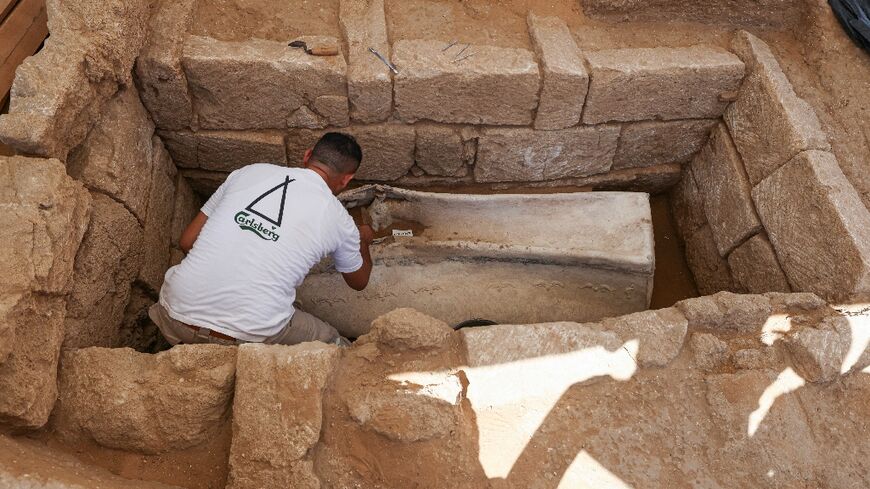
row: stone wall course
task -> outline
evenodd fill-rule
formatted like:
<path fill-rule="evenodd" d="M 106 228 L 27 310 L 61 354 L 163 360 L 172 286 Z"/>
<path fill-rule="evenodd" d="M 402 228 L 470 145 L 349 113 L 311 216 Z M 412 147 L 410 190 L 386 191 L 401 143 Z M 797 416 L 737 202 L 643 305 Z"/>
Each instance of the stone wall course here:
<path fill-rule="evenodd" d="M 722 96 L 738 89 L 744 73 L 743 63 L 733 54 L 713 46 L 695 46 L 687 48 L 650 48 L 612 49 L 585 53 L 590 73 L 590 80 L 583 120 L 583 124 L 595 124 L 612 121 L 665 120 L 720 117 L 729 102 Z"/>
<path fill-rule="evenodd" d="M 396 114 L 399 119 L 409 123 L 421 120 L 450 123 L 525 125 L 532 124 L 541 81 L 538 67 L 532 52 L 524 49 L 477 45 L 471 45 L 460 55 L 465 45 L 460 43 L 444 51 L 449 42 L 431 40 L 401 40 L 393 44 L 393 60 L 399 71 L 394 80 L 394 97 Z M 471 56 L 460 61 L 463 56 Z"/>
<path fill-rule="evenodd" d="M 467 175 L 468 169 L 466 165 L 473 162 L 474 155 L 469 155 L 459 128 L 432 124 L 416 124 L 415 128 L 416 132 L 415 155 L 415 163 L 428 175 L 461 177 Z"/>
<path fill-rule="evenodd" d="M 542 87 L 534 124 L 535 129 L 544 130 L 562 129 L 573 126 L 579 123 L 585 100 L 589 82 L 589 77 L 579 50 L 565 22 L 557 17 L 542 17 L 530 12 L 527 20 L 529 31 L 542 74 Z"/>
<path fill-rule="evenodd" d="M 716 124 L 716 120 L 701 119 L 699 120 L 671 121 L 651 121 L 623 124 L 613 165 L 614 170 L 629 168 L 644 167 L 670 163 L 686 163 L 702 148 Z"/>
<path fill-rule="evenodd" d="M 174 132 L 160 131 L 159 133 L 176 164 L 180 167 L 226 172 L 230 172 L 250 164 L 259 163 L 271 163 L 283 166 L 287 164 L 283 134 L 276 131 L 184 131 Z"/>
<path fill-rule="evenodd" d="M 393 91 L 391 73 L 388 67 L 367 49 L 371 47 L 389 60 L 391 55 L 391 50 L 388 38 L 383 0 L 341 0 L 339 12 L 339 21 L 348 50 L 348 64 L 347 79 L 351 118 L 355 121 L 366 123 L 382 122 L 388 118 L 392 110 Z"/>

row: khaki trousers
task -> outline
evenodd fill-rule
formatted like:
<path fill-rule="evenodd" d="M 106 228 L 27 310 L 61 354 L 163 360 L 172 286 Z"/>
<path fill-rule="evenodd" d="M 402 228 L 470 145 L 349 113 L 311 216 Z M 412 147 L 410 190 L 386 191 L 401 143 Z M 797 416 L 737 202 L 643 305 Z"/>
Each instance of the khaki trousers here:
<path fill-rule="evenodd" d="M 347 344 L 347 340 L 342 337 L 334 327 L 312 315 L 297 308 L 291 319 L 280 332 L 262 342 L 266 344 L 274 344 L 291 345 L 305 342 L 316 341 L 338 344 Z M 202 327 L 198 331 L 171 317 L 163 306 L 159 302 L 152 305 L 149 311 L 149 316 L 159 328 L 162 334 L 170 344 L 175 345 L 181 343 L 189 344 L 200 343 L 210 343 L 226 345 L 242 344 L 247 341 L 237 340 L 232 341 L 210 335 L 210 330 Z"/>

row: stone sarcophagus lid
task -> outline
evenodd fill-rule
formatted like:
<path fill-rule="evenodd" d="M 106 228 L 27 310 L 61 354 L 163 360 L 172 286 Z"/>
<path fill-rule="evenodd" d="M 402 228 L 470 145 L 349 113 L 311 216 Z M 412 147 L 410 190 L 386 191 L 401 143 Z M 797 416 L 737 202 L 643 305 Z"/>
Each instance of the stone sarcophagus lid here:
<path fill-rule="evenodd" d="M 653 230 L 648 194 L 631 192 L 596 192 L 557 194 L 518 194 L 484 195 L 436 193 L 396 189 L 380 185 L 362 187 L 340 195 L 347 208 L 368 206 L 368 212 L 384 225 L 392 222 L 390 236 L 376 240 L 371 249 L 374 267 L 369 285 L 362 293 L 350 289 L 328 261 L 313 269 L 297 292 L 303 309 L 331 323 L 344 335 L 354 337 L 368 332 L 371 320 L 398 307 L 410 307 L 453 324 L 477 317 L 503 323 L 523 324 L 559 321 L 591 321 L 648 309 L 652 289 L 654 268 Z"/>

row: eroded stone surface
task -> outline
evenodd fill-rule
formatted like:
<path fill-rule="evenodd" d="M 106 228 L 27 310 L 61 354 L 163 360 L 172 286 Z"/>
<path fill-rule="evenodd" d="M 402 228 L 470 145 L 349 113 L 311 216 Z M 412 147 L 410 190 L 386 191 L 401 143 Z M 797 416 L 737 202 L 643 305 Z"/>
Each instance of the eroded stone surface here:
<path fill-rule="evenodd" d="M 830 148 L 815 113 L 808 103 L 798 97 L 769 48 L 763 41 L 745 31 L 741 31 L 733 41 L 732 48 L 746 63 L 748 74 L 737 99 L 724 114 L 724 119 L 730 130 L 736 146 L 744 160 L 750 182 L 754 185 L 804 150 L 818 149 L 823 150 Z"/>
<path fill-rule="evenodd" d="M 467 172 L 466 164 L 471 159 L 465 149 L 465 145 L 459 129 L 453 127 L 427 124 L 419 124 L 415 126 L 416 132 L 415 159 L 417 165 L 429 175 L 450 176 L 464 176 Z"/>
<path fill-rule="evenodd" d="M 348 45 L 348 67 L 347 72 L 348 94 L 352 120 L 367 123 L 378 122 L 388 119 L 392 109 L 392 81 L 389 68 L 368 50 L 370 46 L 386 58 L 390 60 L 390 46 L 388 42 L 387 31 L 383 0 L 342 0 L 340 4 L 339 19 L 344 38 Z"/>
<path fill-rule="evenodd" d="M 670 195 L 671 211 L 676 223 L 676 228 L 681 238 L 685 241 L 699 229 L 707 224 L 703 206 L 703 196 L 699 193 L 690 165 L 683 166 L 679 181 L 673 188 Z"/>
<path fill-rule="evenodd" d="M 175 186 L 176 189 L 171 228 L 171 246 L 178 249 L 180 238 L 184 230 L 197 214 L 201 206 L 201 201 L 182 174 L 177 174 Z"/>
<path fill-rule="evenodd" d="M 676 308 L 667 308 L 640 312 L 602 321 L 602 326 L 606 329 L 614 332 L 624 341 L 639 340 L 639 348 L 636 358 L 639 367 L 664 367 L 678 355 L 682 348 L 687 330 L 688 321 Z"/>
<path fill-rule="evenodd" d="M 713 120 L 703 119 L 701 120 L 673 121 L 652 121 L 624 124 L 621 130 L 618 147 L 614 158 L 613 169 L 635 168 L 670 163 L 685 163 L 702 148 L 711 130 L 717 123 Z"/>
<path fill-rule="evenodd" d="M 619 131 L 618 126 L 596 126 L 592 127 L 578 127 L 554 131 L 537 131 L 525 128 L 499 128 L 485 129 L 479 138 L 477 159 L 474 171 L 476 182 L 537 181 L 571 177 L 580 177 L 607 172 L 611 167 L 616 148 Z"/>
<path fill-rule="evenodd" d="M 726 260 L 720 256 L 711 230 L 709 225 L 704 225 L 688 237 L 684 237 L 687 263 L 694 277 L 699 292 L 703 295 L 712 294 L 724 290 L 731 290 L 733 286 L 733 280 Z"/>
<path fill-rule="evenodd" d="M 589 77 L 579 50 L 565 22 L 557 17 L 543 17 L 530 13 L 527 19 L 530 35 L 537 57 L 540 61 L 542 77 L 542 87 L 534 125 L 535 129 L 544 130 L 561 129 L 579 124 L 589 82 Z"/>
<path fill-rule="evenodd" d="M 588 125 L 611 121 L 637 121 L 651 119 L 668 120 L 694 118 L 715 118 L 720 116 L 729 102 L 719 96 L 738 89 L 744 73 L 743 63 L 734 55 L 718 48 L 707 46 L 696 46 L 688 48 L 652 48 L 612 49 L 585 53 L 590 71 L 590 83 L 582 121 Z"/>
<path fill-rule="evenodd" d="M 727 361 L 729 356 L 728 344 L 714 335 L 707 333 L 694 333 L 690 340 L 694 361 L 697 366 L 707 371 L 714 370 Z"/>
<path fill-rule="evenodd" d="M 870 291 L 870 214 L 855 190 L 843 174 L 832 154 L 820 151 L 808 151 L 800 154 L 757 185 L 751 192 L 759 214 L 789 282 L 796 290 L 813 292 L 827 299 L 843 298 L 850 295 Z"/>
<path fill-rule="evenodd" d="M 477 45 L 470 46 L 459 56 L 460 50 L 466 45 L 459 43 L 445 51 L 446 42 L 431 40 L 400 40 L 393 45 L 393 61 L 400 69 L 394 80 L 395 107 L 399 118 L 407 123 L 422 119 L 453 123 L 530 125 L 538 102 L 540 77 L 532 52 L 522 49 Z M 453 62 L 471 53 L 475 53 L 465 60 Z"/>
<path fill-rule="evenodd" d="M 271 163 L 279 165 L 286 165 L 284 138 L 281 133 L 270 131 L 193 131 L 165 132 L 161 131 L 160 134 L 172 156 L 174 162 L 180 167 L 229 172 L 253 163 Z"/>
<path fill-rule="evenodd" d="M 676 304 L 676 308 L 680 310 L 694 328 L 699 329 L 735 331 L 743 333 L 756 333 L 760 332 L 773 311 L 770 300 L 762 295 L 744 295 L 723 291 L 711 296 L 698 297 L 681 301 Z"/>
<path fill-rule="evenodd" d="M 845 318 L 841 316 L 826 317 L 818 327 L 812 327 L 802 328 L 787 337 L 786 344 L 790 353 L 796 369 L 801 376 L 811 382 L 828 382 L 839 376 L 847 352 L 851 346 L 852 334 Z"/>
<path fill-rule="evenodd" d="M 168 153 L 159 138 L 155 136 L 153 140 L 152 184 L 148 204 L 148 212 L 144 222 L 144 253 L 143 262 L 137 278 L 154 292 L 158 292 L 163 282 L 165 272 L 169 265 L 169 254 L 171 245 L 172 225 L 175 197 L 175 183 L 177 171 Z"/>
<path fill-rule="evenodd" d="M 746 177 L 740 157 L 724 124 L 719 123 L 713 131 L 708 142 L 692 162 L 692 172 L 699 192 L 703 198 L 706 217 L 720 256 L 725 257 L 737 246 L 761 230 L 761 224 L 756 213 L 750 193 L 751 187 Z"/>
<path fill-rule="evenodd" d="M 728 257 L 728 264 L 736 285 L 742 291 L 750 293 L 759 293 L 775 291 L 782 292 L 789 292 L 791 288 L 779 264 L 772 246 L 763 232 L 754 236 L 732 251 Z"/>
<path fill-rule="evenodd" d="M 230 455 L 230 487 L 234 489 L 272 487 L 294 481 L 293 487 L 319 487 L 310 462 L 306 455 L 320 437 L 322 418 L 322 393 L 340 356 L 338 347 L 314 342 L 291 346 L 248 344 L 239 347 L 236 394 L 233 403 L 233 439 Z"/>
<path fill-rule="evenodd" d="M 392 311 L 375 319 L 371 326 L 370 334 L 373 340 L 386 347 L 397 350 L 416 350 L 436 348 L 446 341 L 453 331 L 446 323 L 409 308 L 404 308 Z"/>
<path fill-rule="evenodd" d="M 233 392 L 237 348 L 217 345 L 179 345 L 155 355 L 139 353 L 129 348 L 110 349 L 97 347 L 66 351 L 63 356 L 59 379 L 60 394 L 51 425 L 65 440 L 89 438 L 105 447 L 151 454 L 188 448 L 199 444 L 213 436 L 227 417 Z"/>

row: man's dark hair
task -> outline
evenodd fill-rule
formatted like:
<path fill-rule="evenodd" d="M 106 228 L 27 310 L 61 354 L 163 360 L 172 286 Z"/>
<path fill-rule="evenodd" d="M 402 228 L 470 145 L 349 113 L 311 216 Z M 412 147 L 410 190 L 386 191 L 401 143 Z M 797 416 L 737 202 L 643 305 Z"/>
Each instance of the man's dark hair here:
<path fill-rule="evenodd" d="M 342 133 L 332 132 L 328 132 L 321 137 L 314 147 L 312 153 L 311 158 L 324 165 L 341 174 L 351 174 L 356 172 L 362 160 L 362 151 L 359 145 L 353 137 Z"/>

